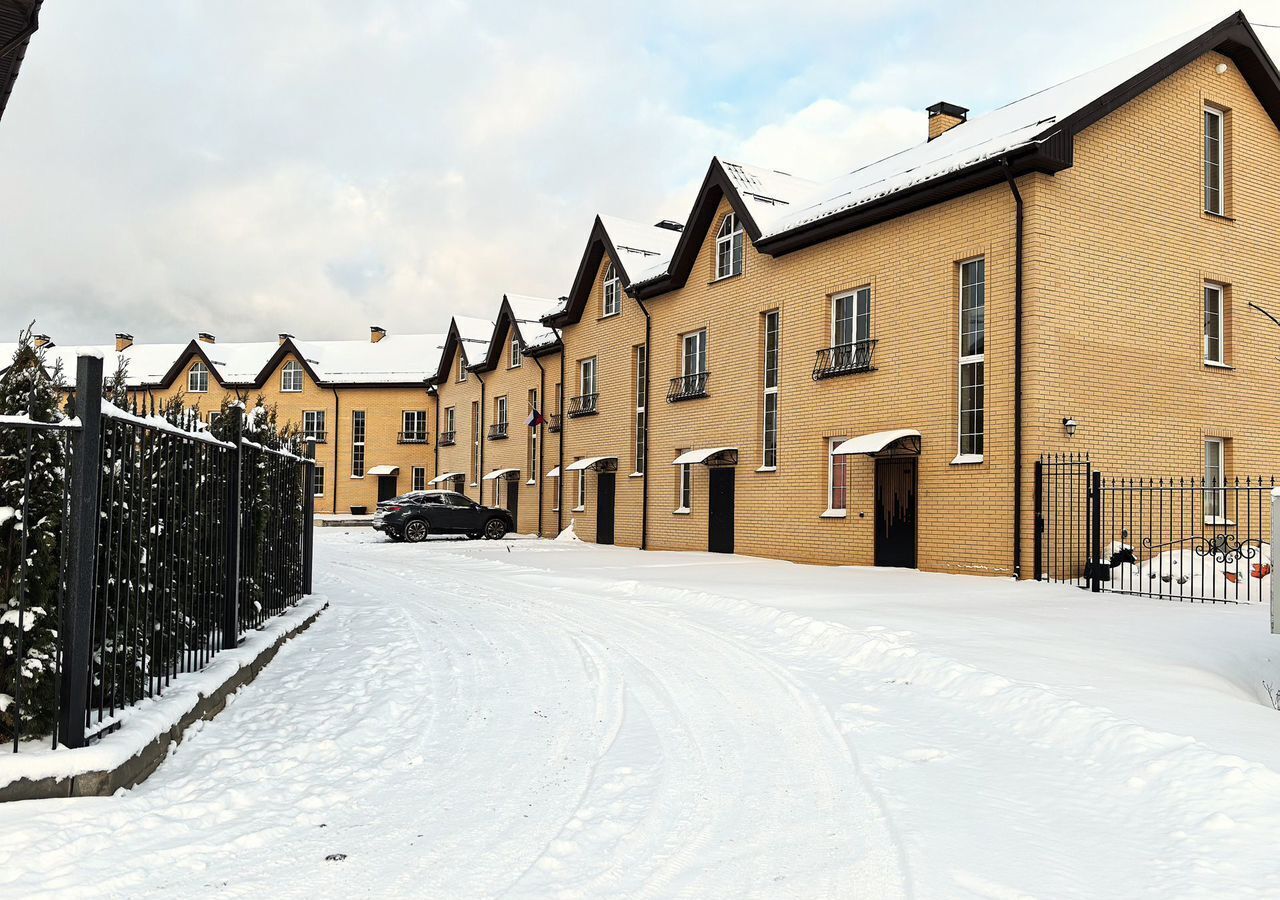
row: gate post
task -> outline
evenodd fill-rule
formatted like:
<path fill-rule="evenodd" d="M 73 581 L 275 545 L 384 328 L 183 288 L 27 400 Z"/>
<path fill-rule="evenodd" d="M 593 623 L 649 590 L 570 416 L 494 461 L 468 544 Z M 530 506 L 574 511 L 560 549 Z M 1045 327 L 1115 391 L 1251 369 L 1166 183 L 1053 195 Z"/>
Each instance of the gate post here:
<path fill-rule="evenodd" d="M 1088 566 L 1090 590 L 1095 593 L 1101 592 L 1101 579 L 1102 481 L 1102 474 L 1096 470 L 1091 473 L 1090 503 L 1089 554 Z"/>
<path fill-rule="evenodd" d="M 1044 532 L 1043 487 L 1043 459 L 1038 459 L 1034 466 L 1034 530 L 1033 543 L 1035 580 L 1040 581 L 1043 576 L 1043 540 Z"/>
<path fill-rule="evenodd" d="M 308 437 L 306 441 L 306 455 L 308 462 L 303 465 L 305 481 L 304 487 L 303 552 L 302 595 L 312 594 L 312 578 L 314 554 L 314 529 L 315 497 L 314 493 L 315 479 L 315 437 Z"/>
<path fill-rule="evenodd" d="M 234 648 L 238 645 L 239 627 L 239 607 L 241 515 L 240 507 L 243 451 L 242 446 L 243 406 L 238 402 L 230 407 L 228 413 L 231 417 L 230 440 L 233 446 L 230 468 L 230 483 L 226 498 L 225 516 L 227 521 L 224 578 L 224 607 L 222 619 L 222 646 L 224 650 Z"/>
<path fill-rule="evenodd" d="M 1280 574 L 1274 571 L 1270 574 L 1271 582 L 1271 595 L 1270 599 L 1271 611 L 1271 633 L 1280 635 Z M 1273 549 L 1277 537 L 1280 533 L 1280 488 L 1273 487 L 1271 493 L 1271 529 L 1269 538 Z"/>
<path fill-rule="evenodd" d="M 70 492 L 70 560 L 66 594 L 67 606 L 62 622 L 62 672 L 57 722 L 60 742 L 70 748 L 84 747 L 85 740 L 91 648 L 90 643 L 96 588 L 102 440 L 102 359 L 97 357 L 79 356 L 77 362 L 76 391 L 76 411 L 81 424 L 74 436 Z"/>

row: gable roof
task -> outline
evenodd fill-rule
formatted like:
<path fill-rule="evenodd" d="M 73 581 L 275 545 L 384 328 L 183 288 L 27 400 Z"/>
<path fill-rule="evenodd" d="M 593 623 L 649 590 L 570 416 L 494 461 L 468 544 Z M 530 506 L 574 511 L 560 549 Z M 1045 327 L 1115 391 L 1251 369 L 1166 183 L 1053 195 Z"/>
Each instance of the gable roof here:
<path fill-rule="evenodd" d="M 579 321 L 584 309 L 602 260 L 606 254 L 617 265 L 619 277 L 625 289 L 645 273 L 654 270 L 664 271 L 682 236 L 679 231 L 607 215 L 597 215 L 569 294 L 563 299 L 560 307 L 544 317 L 545 322 L 558 327 Z"/>
<path fill-rule="evenodd" d="M 803 180 L 758 174 L 764 170 L 713 160 L 670 265 L 644 273 L 634 292 L 646 298 L 684 285 L 722 196 L 729 198 L 758 251 L 777 256 L 1001 182 L 1031 172 L 1055 173 L 1072 165 L 1075 135 L 1207 52 L 1219 51 L 1233 60 L 1271 116 L 1280 127 L 1280 74 L 1242 12 L 1237 12 L 1219 22 L 1191 30 L 955 126 L 938 137 L 824 183 L 803 187 Z M 781 199 L 771 210 L 762 209 L 755 194 Z M 744 189 L 744 175 L 760 183 Z"/>
<path fill-rule="evenodd" d="M 484 358 L 472 367 L 479 371 L 492 371 L 500 365 L 507 346 L 505 336 L 509 329 L 514 329 L 521 342 L 522 352 L 526 355 L 538 355 L 538 351 L 548 352 L 558 346 L 559 338 L 555 330 L 543 324 L 540 320 L 557 307 L 557 301 L 516 294 L 508 294 L 503 296 Z"/>
<path fill-rule="evenodd" d="M 488 320 L 467 316 L 454 316 L 451 320 L 449 329 L 445 337 L 437 362 L 435 374 L 426 379 L 433 384 L 440 384 L 447 380 L 456 353 L 460 352 L 467 368 L 472 368 L 481 364 L 487 356 L 490 341 L 494 333 L 494 324 Z"/>
<path fill-rule="evenodd" d="M 30 38 L 38 27 L 38 16 L 43 0 L 0 0 L 0 116 L 2 116 L 24 60 Z"/>

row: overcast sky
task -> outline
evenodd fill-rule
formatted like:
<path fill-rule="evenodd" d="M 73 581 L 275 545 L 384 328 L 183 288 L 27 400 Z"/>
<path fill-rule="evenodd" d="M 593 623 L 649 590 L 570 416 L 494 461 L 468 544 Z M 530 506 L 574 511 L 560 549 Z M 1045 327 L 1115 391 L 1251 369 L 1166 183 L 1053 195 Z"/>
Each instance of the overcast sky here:
<path fill-rule="evenodd" d="M 373 322 L 397 332 L 443 330 L 453 312 L 491 317 L 504 291 L 556 297 L 566 292 L 597 211 L 648 221 L 684 218 L 712 155 L 819 178 L 830 177 L 923 139 L 926 106 L 941 99 L 983 111 L 1235 10 L 1234 4 L 1184 0 L 1059 4 L 882 2 L 875 0 L 703 3 L 680 0 L 597 4 L 410 0 L 54 0 L 47 4 L 0 132 L 0 341 L 32 319 L 61 344 L 101 343 L 126 330 L 142 341 L 184 340 L 205 329 L 224 339 L 264 339 L 284 330 L 311 339 L 363 337 Z M 1280 23 L 1280 0 L 1245 7 L 1254 21 Z M 1276 47 L 1280 29 L 1262 33 Z"/>

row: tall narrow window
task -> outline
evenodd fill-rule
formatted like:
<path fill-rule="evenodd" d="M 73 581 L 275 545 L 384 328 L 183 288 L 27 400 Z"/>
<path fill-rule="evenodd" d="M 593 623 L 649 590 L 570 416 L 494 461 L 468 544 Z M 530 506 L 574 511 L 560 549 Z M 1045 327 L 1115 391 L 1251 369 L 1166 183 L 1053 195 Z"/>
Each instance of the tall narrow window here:
<path fill-rule="evenodd" d="M 534 483 L 538 476 L 538 442 L 540 431 L 540 426 L 528 427 L 527 448 L 527 470 L 529 474 L 529 483 Z M 538 409 L 538 390 L 530 389 L 528 393 L 528 403 L 530 416 Z"/>
<path fill-rule="evenodd" d="M 716 279 L 741 274 L 743 267 L 743 230 L 735 213 L 729 213 L 722 221 L 716 238 Z"/>
<path fill-rule="evenodd" d="M 683 336 L 683 363 L 682 374 L 688 376 L 702 374 L 707 371 L 707 333 L 706 328 Z"/>
<path fill-rule="evenodd" d="M 304 411 L 303 419 L 304 438 L 313 438 L 318 444 L 326 441 L 326 411 L 320 411 Z"/>
<path fill-rule="evenodd" d="M 976 461 L 984 452 L 985 276 L 985 260 L 980 258 L 963 263 L 960 268 L 959 405 L 959 456 L 968 461 Z"/>
<path fill-rule="evenodd" d="M 598 396 L 597 391 L 597 359 L 593 357 L 580 361 L 580 395 L 576 414 L 588 414 L 596 412 Z M 569 414 L 574 415 L 575 411 L 572 407 Z"/>
<path fill-rule="evenodd" d="M 457 358 L 457 382 L 466 382 L 468 379 L 467 363 L 463 353 L 459 348 Z"/>
<path fill-rule="evenodd" d="M 1206 283 L 1203 287 L 1204 309 L 1204 360 L 1209 363 L 1226 364 L 1224 325 L 1225 321 L 1224 308 L 1224 290 L 1221 285 Z"/>
<path fill-rule="evenodd" d="M 188 391 L 192 393 L 207 393 L 209 374 L 207 367 L 201 362 L 196 362 L 190 369 L 188 375 Z"/>
<path fill-rule="evenodd" d="M 303 388 L 303 368 L 297 361 L 291 360 L 285 364 L 281 372 L 281 390 L 286 393 L 301 392 Z"/>
<path fill-rule="evenodd" d="M 586 479 L 585 470 L 579 469 L 577 472 L 577 500 L 575 508 L 578 512 L 585 509 L 586 484 Z"/>
<path fill-rule="evenodd" d="M 508 399 L 506 395 L 502 395 L 495 398 L 495 424 L 502 426 L 504 431 L 508 423 Z"/>
<path fill-rule="evenodd" d="M 678 504 L 677 512 L 686 513 L 692 509 L 692 464 L 682 464 L 679 468 L 679 479 L 677 500 Z"/>
<path fill-rule="evenodd" d="M 445 407 L 443 422 L 444 427 L 443 432 L 440 437 L 442 441 L 446 441 L 450 444 L 454 443 L 456 438 L 455 421 L 455 407 Z"/>
<path fill-rule="evenodd" d="M 320 497 L 324 495 L 325 477 L 325 469 L 321 466 L 315 466 L 313 469 L 313 496 Z"/>
<path fill-rule="evenodd" d="M 847 455 L 837 455 L 833 452 L 846 438 L 838 437 L 828 439 L 828 512 L 844 512 L 847 508 Z"/>
<path fill-rule="evenodd" d="M 620 312 L 621 292 L 621 285 L 616 268 L 611 262 L 606 270 L 604 278 L 602 312 L 602 316 L 612 316 Z"/>
<path fill-rule="evenodd" d="M 363 478 L 365 473 L 365 449 L 366 427 L 366 413 L 360 409 L 352 412 L 352 464 L 351 473 L 353 478 Z"/>
<path fill-rule="evenodd" d="M 426 475 L 426 471 L 425 467 L 415 467 L 412 468 L 412 490 L 417 491 L 425 491 L 427 482 Z"/>
<path fill-rule="evenodd" d="M 634 350 L 635 364 L 634 368 L 636 405 L 635 424 L 635 450 L 634 473 L 645 474 L 647 435 L 647 351 L 645 345 L 637 345 Z"/>
<path fill-rule="evenodd" d="M 510 345 L 509 367 L 514 369 L 522 366 L 523 353 L 519 337 L 512 337 Z"/>
<path fill-rule="evenodd" d="M 764 332 L 763 351 L 763 467 L 767 469 L 777 468 L 778 416 L 779 362 L 779 312 L 775 310 L 764 314 L 763 321 Z"/>
<path fill-rule="evenodd" d="M 1207 106 L 1204 110 L 1204 207 L 1207 212 L 1219 215 L 1224 214 L 1224 117 L 1221 111 Z"/>
<path fill-rule="evenodd" d="M 481 409 L 479 401 L 473 401 L 471 409 L 471 442 L 472 446 L 471 463 L 471 482 L 473 486 L 479 483 L 482 447 L 481 420 Z"/>
<path fill-rule="evenodd" d="M 1225 464 L 1224 441 L 1220 438 L 1205 438 L 1204 443 L 1204 464 L 1205 468 L 1204 483 L 1204 510 L 1206 518 L 1221 518 L 1225 516 Z"/>

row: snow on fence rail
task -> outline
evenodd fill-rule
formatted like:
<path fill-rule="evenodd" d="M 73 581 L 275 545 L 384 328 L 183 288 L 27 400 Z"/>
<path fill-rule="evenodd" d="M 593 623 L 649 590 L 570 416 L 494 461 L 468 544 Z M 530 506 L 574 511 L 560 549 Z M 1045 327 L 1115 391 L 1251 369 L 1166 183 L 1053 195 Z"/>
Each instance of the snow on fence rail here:
<path fill-rule="evenodd" d="M 0 416 L 0 686 L 0 739 L 18 749 L 24 739 L 48 739 L 54 746 L 79 747 L 117 727 L 120 711 L 143 699 L 159 695 L 177 677 L 196 670 L 311 592 L 312 461 L 240 439 L 244 410 L 234 405 L 222 427 L 235 438 L 221 441 L 193 416 L 181 415 L 177 424 L 155 413 L 81 401 L 102 394 L 102 360 L 82 356 L 77 371 L 77 420 L 58 417 L 55 389 L 31 379 L 29 413 Z"/>

